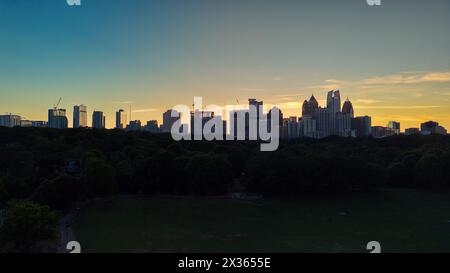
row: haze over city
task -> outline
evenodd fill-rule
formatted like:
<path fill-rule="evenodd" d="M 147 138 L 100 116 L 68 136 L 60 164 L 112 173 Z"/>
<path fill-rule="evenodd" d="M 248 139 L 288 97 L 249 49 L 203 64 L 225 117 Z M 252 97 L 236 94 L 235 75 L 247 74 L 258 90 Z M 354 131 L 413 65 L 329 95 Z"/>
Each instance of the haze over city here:
<path fill-rule="evenodd" d="M 381 7 L 371 7 L 361 0 L 337 1 L 284 1 L 252 0 L 246 1 L 224 0 L 210 1 L 204 0 L 134 1 L 132 6 L 126 1 L 84 1 L 81 7 L 70 7 L 63 1 L 20 1 L 7 0 L 0 3 L 0 111 L 18 114 L 32 120 L 47 120 L 47 111 L 62 97 L 61 108 L 67 109 L 70 127 L 72 122 L 72 106 L 82 104 L 88 107 L 90 124 L 93 110 L 105 112 L 107 128 L 113 128 L 115 124 L 115 112 L 122 108 L 128 110 L 131 102 L 133 109 L 133 119 L 162 121 L 162 113 L 176 104 L 191 104 L 194 96 L 202 96 L 206 104 L 236 104 L 236 100 L 245 103 L 248 98 L 258 98 L 266 104 L 279 104 L 285 116 L 300 116 L 303 101 L 313 94 L 321 105 L 325 104 L 327 90 L 339 89 L 351 99 L 357 116 L 368 115 L 372 117 L 372 124 L 385 126 L 391 120 L 402 122 L 402 128 L 418 127 L 421 122 L 436 120 L 445 127 L 450 128 L 450 36 L 448 30 L 450 5 L 449 1 L 437 0 L 431 5 L 425 1 L 384 1 Z"/>

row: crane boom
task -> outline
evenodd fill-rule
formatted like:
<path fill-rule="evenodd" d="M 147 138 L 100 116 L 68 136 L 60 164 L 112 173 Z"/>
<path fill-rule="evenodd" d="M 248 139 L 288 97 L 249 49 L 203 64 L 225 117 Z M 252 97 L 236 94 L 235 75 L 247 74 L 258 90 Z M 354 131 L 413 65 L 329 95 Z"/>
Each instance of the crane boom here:
<path fill-rule="evenodd" d="M 56 110 L 61 102 L 62 98 L 63 97 L 60 97 L 56 105 L 54 105 L 54 109 Z"/>

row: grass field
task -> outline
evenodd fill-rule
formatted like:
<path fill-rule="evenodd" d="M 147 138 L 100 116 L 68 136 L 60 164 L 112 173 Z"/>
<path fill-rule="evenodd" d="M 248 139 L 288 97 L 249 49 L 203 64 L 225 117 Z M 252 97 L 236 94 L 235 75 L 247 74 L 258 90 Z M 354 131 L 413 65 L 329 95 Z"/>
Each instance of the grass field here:
<path fill-rule="evenodd" d="M 369 195 L 307 197 L 286 200 L 278 199 L 266 199 L 254 201 L 242 201 L 229 199 L 120 197 L 111 202 L 97 203 L 83 210 L 75 220 L 74 228 L 77 239 L 81 243 L 83 252 L 367 252 L 365 248 L 368 241 L 376 240 L 381 243 L 383 252 L 450 252 L 450 194 L 399 190 L 391 190 Z"/>

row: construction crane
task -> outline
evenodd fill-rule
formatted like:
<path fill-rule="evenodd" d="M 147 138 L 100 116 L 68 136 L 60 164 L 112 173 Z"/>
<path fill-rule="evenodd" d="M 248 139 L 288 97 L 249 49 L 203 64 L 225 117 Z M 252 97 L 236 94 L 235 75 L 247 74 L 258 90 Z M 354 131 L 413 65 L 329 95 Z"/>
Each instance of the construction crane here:
<path fill-rule="evenodd" d="M 61 102 L 62 98 L 63 97 L 60 97 L 57 103 L 54 105 L 54 109 L 57 110 L 58 107 Z"/>

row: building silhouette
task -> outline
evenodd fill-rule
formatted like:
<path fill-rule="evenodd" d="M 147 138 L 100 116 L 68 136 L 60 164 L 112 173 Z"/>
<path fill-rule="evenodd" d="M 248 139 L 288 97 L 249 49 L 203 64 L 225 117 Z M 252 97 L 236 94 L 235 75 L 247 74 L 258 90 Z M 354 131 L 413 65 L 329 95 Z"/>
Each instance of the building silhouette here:
<path fill-rule="evenodd" d="M 363 116 L 359 117 L 355 117 L 352 121 L 352 130 L 356 130 L 354 136 L 357 137 L 367 137 L 371 135 L 371 128 L 372 130 L 371 121 L 371 117 L 367 116 Z"/>
<path fill-rule="evenodd" d="M 388 128 L 393 134 L 398 135 L 400 134 L 401 130 L 400 122 L 393 121 L 389 121 L 387 128 Z"/>
<path fill-rule="evenodd" d="M 78 105 L 80 106 L 74 106 L 73 113 L 73 128 L 87 127 L 88 126 L 87 119 L 87 107 L 83 105 Z"/>
<path fill-rule="evenodd" d="M 447 134 L 447 130 L 444 127 L 440 126 L 438 122 L 430 121 L 426 122 L 421 124 L 421 134 L 427 135 L 438 134 L 445 135 Z"/>
<path fill-rule="evenodd" d="M 116 113 L 116 123 L 115 128 L 118 129 L 125 129 L 127 125 L 127 117 L 126 113 L 123 109 L 119 109 Z"/>
<path fill-rule="evenodd" d="M 66 110 L 64 109 L 59 109 L 53 108 L 48 110 L 48 127 L 50 128 L 63 129 L 68 128 L 68 120 L 66 116 Z"/>
<path fill-rule="evenodd" d="M 158 121 L 156 120 L 149 120 L 151 121 L 147 121 L 147 123 L 144 127 L 144 130 L 153 133 L 160 133 L 160 127 L 158 125 Z"/>
<path fill-rule="evenodd" d="M 105 117 L 103 113 L 104 112 L 99 111 L 95 111 L 93 112 L 92 123 L 92 128 L 99 129 L 104 129 L 105 127 Z"/>
<path fill-rule="evenodd" d="M 0 115 L 0 126 L 7 127 L 14 127 L 21 126 L 21 116 L 17 115 L 8 114 L 4 115 Z"/>
<path fill-rule="evenodd" d="M 170 133 L 173 125 L 179 118 L 180 120 L 180 115 L 177 111 L 170 109 L 163 113 L 163 117 L 162 132 L 165 133 Z M 174 112 L 175 117 L 172 117 L 172 112 Z"/>

